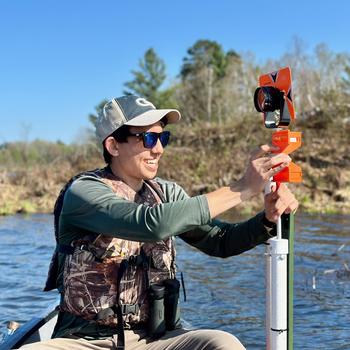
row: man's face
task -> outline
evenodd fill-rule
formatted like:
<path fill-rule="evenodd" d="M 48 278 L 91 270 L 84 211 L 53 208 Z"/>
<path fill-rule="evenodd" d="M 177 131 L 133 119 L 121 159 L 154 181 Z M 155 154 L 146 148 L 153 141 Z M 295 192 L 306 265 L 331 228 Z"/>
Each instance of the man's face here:
<path fill-rule="evenodd" d="M 132 187 L 135 189 L 139 188 L 142 184 L 142 180 L 152 179 L 156 176 L 160 159 L 164 151 L 164 149 L 158 138 L 156 145 L 152 148 L 145 148 L 143 142 L 142 137 L 129 136 L 126 143 L 118 143 L 118 155 L 115 159 L 115 164 L 118 175 Z M 132 126 L 130 128 L 130 133 L 154 132 L 159 133 L 163 131 L 162 123 L 158 122 L 149 126 L 140 127 Z"/>

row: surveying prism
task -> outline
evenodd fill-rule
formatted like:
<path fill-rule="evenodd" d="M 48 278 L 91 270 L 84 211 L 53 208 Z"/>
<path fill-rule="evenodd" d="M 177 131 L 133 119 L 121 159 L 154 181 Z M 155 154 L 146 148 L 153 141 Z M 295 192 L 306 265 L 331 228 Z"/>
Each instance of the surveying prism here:
<path fill-rule="evenodd" d="M 277 236 L 267 240 L 266 257 L 266 350 L 293 350 L 293 292 L 294 248 L 294 214 L 284 215 L 277 220 Z M 259 85 L 254 94 L 254 104 L 257 111 L 263 113 L 264 126 L 269 129 L 274 129 L 272 136 L 272 144 L 279 149 L 272 152 L 290 154 L 301 146 L 301 133 L 291 131 L 287 128 L 295 118 L 295 112 L 293 103 L 291 70 L 288 66 L 277 71 L 259 76 Z M 275 181 L 277 189 L 281 182 L 302 182 L 302 168 L 291 162 L 288 167 L 276 174 L 266 186 L 265 193 L 270 193 L 272 186 Z"/>
<path fill-rule="evenodd" d="M 286 129 L 295 118 L 295 113 L 292 95 L 292 86 L 291 71 L 288 66 L 277 71 L 266 74 L 259 77 L 259 85 L 254 94 L 254 105 L 258 112 L 262 112 L 265 127 L 269 129 L 277 129 L 272 136 L 272 144 L 280 148 L 274 153 L 281 153 L 290 154 L 301 146 L 301 132 L 292 132 Z M 300 167 L 292 162 L 289 166 L 273 177 L 277 183 L 284 182 L 302 182 L 302 172 Z"/>

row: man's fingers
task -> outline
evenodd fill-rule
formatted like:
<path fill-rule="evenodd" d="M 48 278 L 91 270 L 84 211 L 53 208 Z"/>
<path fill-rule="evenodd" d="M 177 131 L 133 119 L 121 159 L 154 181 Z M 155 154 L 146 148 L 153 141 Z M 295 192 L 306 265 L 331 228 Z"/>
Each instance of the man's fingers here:
<path fill-rule="evenodd" d="M 285 211 L 286 214 L 294 213 L 293 214 L 297 211 L 299 205 L 298 201 L 294 199 L 295 200 L 291 201 Z"/>
<path fill-rule="evenodd" d="M 295 202 L 294 202 L 287 206 L 285 205 L 280 206 L 272 213 L 275 215 L 273 216 L 278 218 L 279 217 L 283 214 L 285 213 L 286 214 L 295 213 L 298 207 L 298 204 Z"/>
<path fill-rule="evenodd" d="M 278 198 L 274 204 L 273 207 L 272 214 L 277 217 L 282 215 L 284 213 L 288 214 L 296 211 L 298 207 L 298 202 L 293 195 L 290 195 L 290 196 L 282 198 Z"/>
<path fill-rule="evenodd" d="M 270 185 L 270 192 L 268 193 L 272 193 L 276 192 L 277 188 L 277 184 L 275 182 L 271 182 Z"/>
<path fill-rule="evenodd" d="M 266 172 L 273 168 L 277 165 L 279 165 L 283 163 L 288 163 L 288 165 L 291 161 L 291 158 L 287 155 L 283 153 L 281 153 L 276 155 L 275 155 L 272 157 L 266 159 L 263 165 L 263 167 Z M 261 158 L 264 159 L 266 158 Z"/>
<path fill-rule="evenodd" d="M 272 168 L 266 173 L 268 177 L 272 177 L 288 166 L 291 163 L 289 162 L 283 162 L 283 163 L 273 168 Z"/>
<path fill-rule="evenodd" d="M 271 221 L 275 221 L 284 213 L 288 214 L 293 212 L 294 213 L 297 209 L 299 204 L 295 197 L 284 183 L 281 183 L 279 187 L 276 191 L 272 192 L 265 197 L 265 207 L 266 217 Z"/>
<path fill-rule="evenodd" d="M 261 157 L 271 152 L 275 152 L 279 150 L 279 148 L 275 146 L 266 144 L 262 145 L 258 148 L 252 152 L 251 157 L 251 159 L 256 159 Z"/>

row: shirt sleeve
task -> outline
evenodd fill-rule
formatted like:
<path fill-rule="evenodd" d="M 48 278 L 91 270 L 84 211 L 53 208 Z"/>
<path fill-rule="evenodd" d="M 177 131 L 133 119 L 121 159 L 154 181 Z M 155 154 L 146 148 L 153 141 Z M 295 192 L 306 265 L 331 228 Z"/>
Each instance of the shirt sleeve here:
<path fill-rule="evenodd" d="M 198 226 L 191 230 L 178 236 L 189 244 L 209 255 L 219 257 L 227 257 L 239 254 L 250 249 L 276 235 L 276 228 L 269 229 L 265 227 L 263 222 L 264 214 L 262 211 L 247 221 L 236 223 L 230 223 L 218 220 L 213 220 L 207 224 Z M 163 182 L 163 190 L 167 200 L 182 200 L 189 197 L 187 193 L 180 186 L 175 183 L 169 183 Z"/>
<path fill-rule="evenodd" d="M 95 232 L 129 240 L 140 241 L 157 241 L 186 232 L 211 221 L 207 200 L 205 196 L 183 197 L 179 200 L 162 203 L 152 207 L 132 202 L 117 196 L 110 187 L 100 180 L 90 177 L 77 179 L 70 187 L 65 194 L 60 220 L 60 230 L 62 242 L 67 241 L 73 232 L 82 231 Z M 169 196 L 177 195 L 170 190 Z"/>
<path fill-rule="evenodd" d="M 231 256 L 240 254 L 243 252 L 253 248 L 257 245 L 262 243 L 276 234 L 275 229 L 269 230 L 264 226 L 263 221 L 264 213 L 262 212 L 246 221 L 238 223 L 229 223 L 217 220 L 213 220 L 210 224 L 200 226 L 195 229 L 180 235 L 180 236 L 184 241 L 205 253 L 212 256 L 225 258 Z"/>

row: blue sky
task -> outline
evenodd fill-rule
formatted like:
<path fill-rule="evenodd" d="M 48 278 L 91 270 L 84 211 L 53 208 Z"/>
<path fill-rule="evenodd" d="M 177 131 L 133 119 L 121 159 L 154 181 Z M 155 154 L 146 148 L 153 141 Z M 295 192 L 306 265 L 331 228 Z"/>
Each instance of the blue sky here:
<path fill-rule="evenodd" d="M 121 95 L 124 83 L 132 79 L 131 69 L 137 69 L 139 60 L 148 48 L 153 47 L 157 53 L 166 63 L 169 81 L 176 77 L 187 49 L 199 39 L 216 40 L 226 50 L 233 49 L 239 52 L 249 51 L 255 54 L 258 62 L 262 63 L 268 58 L 277 58 L 287 51 L 295 36 L 301 38 L 310 49 L 322 42 L 327 44 L 333 52 L 350 52 L 350 2 L 345 0 L 322 1 L 306 0 L 283 1 L 186 0 L 167 1 L 71 0 L 52 1 L 48 0 L 0 0 L 0 43 L 1 47 L 0 62 L 0 143 L 26 138 L 30 140 L 38 138 L 52 141 L 61 140 L 67 143 L 78 141 L 83 129 L 90 126 L 87 116 L 102 99 Z"/>

